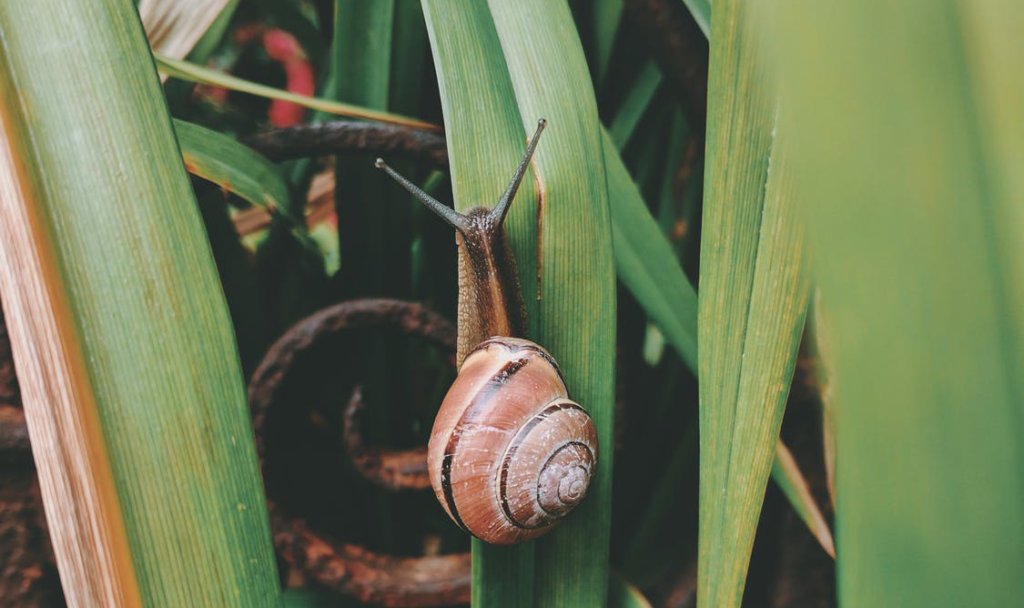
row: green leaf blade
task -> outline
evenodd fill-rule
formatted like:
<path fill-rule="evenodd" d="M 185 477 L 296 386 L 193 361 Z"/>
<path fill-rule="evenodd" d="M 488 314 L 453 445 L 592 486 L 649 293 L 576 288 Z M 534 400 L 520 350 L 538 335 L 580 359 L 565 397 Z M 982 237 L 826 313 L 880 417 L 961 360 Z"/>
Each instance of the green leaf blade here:
<path fill-rule="evenodd" d="M 418 119 L 316 97 L 297 94 L 240 78 L 190 63 L 163 56 L 155 53 L 154 58 L 160 70 L 171 77 L 197 83 L 210 84 L 258 96 L 292 102 L 305 107 L 322 112 L 407 126 L 428 131 L 438 131 L 437 126 Z"/>
<path fill-rule="evenodd" d="M 681 0 L 689 11 L 706 37 L 710 38 L 711 28 L 711 6 L 709 0 Z"/>
<path fill-rule="evenodd" d="M 835 393 L 837 522 L 839 598 L 841 605 L 958 606 L 1003 606 L 1019 604 L 1024 593 L 1019 564 L 1024 563 L 1024 473 L 1020 433 L 1024 378 L 1020 373 L 1024 351 L 1024 293 L 1019 279 L 1024 250 L 1020 160 L 1024 154 L 1020 110 L 1024 102 L 1018 59 L 1024 54 L 1024 9 L 1011 2 L 859 2 L 832 11 L 788 1 L 779 3 L 778 30 L 771 30 L 783 60 L 793 65 L 782 82 L 788 104 L 782 118 L 794 134 L 793 169 L 814 256 L 812 266 L 828 321 L 829 381 Z"/>
<path fill-rule="evenodd" d="M 249 203 L 272 211 L 277 209 L 294 219 L 287 187 L 277 168 L 266 159 L 254 151 L 229 137 L 196 124 L 174 119 L 174 127 L 186 168 L 190 173 L 220 186 L 223 190 L 233 193 Z"/>
<path fill-rule="evenodd" d="M 490 13 L 482 3 L 467 4 L 451 0 L 424 0 L 422 4 L 439 82 L 455 207 L 461 211 L 480 205 L 493 205 L 503 191 L 525 147 L 525 133 L 514 101 L 515 97 Z M 533 606 L 534 542 L 511 547 L 497 547 L 473 540 L 472 603 L 477 606 Z M 525 269 L 536 268 L 536 193 L 532 178 L 526 177 L 506 220 L 507 233 L 518 264 L 520 281 L 529 320 L 535 323 L 538 313 L 537 300 L 529 295 L 536 293 L 536 273 Z M 487 111 L 471 111 L 466 108 L 483 108 Z"/>
<path fill-rule="evenodd" d="M 683 272 L 670 245 L 647 208 L 637 187 L 624 164 L 610 136 L 604 132 L 602 140 L 607 168 L 616 269 L 619 277 L 691 369 L 697 370 L 697 294 Z"/>
<path fill-rule="evenodd" d="M 774 110 L 752 12 L 738 2 L 722 2 L 716 5 L 710 70 L 707 162 L 701 256 L 701 290 L 699 299 L 701 466 L 698 601 L 701 605 L 740 606 L 751 550 L 801 336 L 809 291 L 802 270 L 802 234 L 793 212 L 783 142 L 776 139 Z"/>
<path fill-rule="evenodd" d="M 504 188 L 524 148 L 526 137 L 541 116 L 551 121 L 535 157 L 545 195 L 538 224 L 538 201 L 529 177 L 512 208 L 508 227 L 528 308 L 529 336 L 544 344 L 559 359 L 573 395 L 587 407 L 597 421 L 603 445 L 610 445 L 613 314 L 612 266 L 609 225 L 596 108 L 579 116 L 563 98 L 550 97 L 550 81 L 565 75 L 543 73 L 529 66 L 557 47 L 559 55 L 574 54 L 568 65 L 574 79 L 589 77 L 574 29 L 561 27 L 555 32 L 516 19 L 511 6 L 491 6 L 495 19 L 487 8 L 447 2 L 424 2 L 441 87 L 456 204 L 460 208 L 492 204 Z M 484 605 L 530 605 L 559 603 L 555 598 L 581 605 L 603 605 L 607 588 L 607 494 L 610 469 L 609 452 L 602 452 L 597 481 L 592 485 L 586 502 L 543 541 L 514 548 L 496 548 L 474 543 L 474 601 Z M 533 577 L 532 555 L 535 545 L 539 564 L 537 584 L 532 594 L 514 588 Z M 583 328 L 578 322 L 581 309 L 594 309 L 594 319 Z M 552 27 L 571 22 L 567 10 L 555 14 Z M 540 48 L 523 52 L 513 45 L 530 43 Z M 580 164 L 598 172 L 597 180 Z M 592 144 L 580 153 L 581 141 Z M 515 66 L 512 58 L 522 58 L 523 63 Z M 528 40 L 510 43 L 518 35 Z"/>
<path fill-rule="evenodd" d="M 320 248 L 310 235 L 302 218 L 302 210 L 295 208 L 284 180 L 276 166 L 259 154 L 229 137 L 201 126 L 174 118 L 173 123 L 185 166 L 189 173 L 218 185 L 224 191 L 235 195 L 253 205 L 262 208 L 285 223 L 298 242 L 318 258 L 321 254 Z"/>
<path fill-rule="evenodd" d="M 600 123 L 592 86 L 564 87 L 563 82 L 589 83 L 589 69 L 567 4 L 531 0 L 516 2 L 493 0 L 489 3 L 516 95 L 524 130 L 529 130 L 539 118 L 548 118 L 547 138 L 534 156 L 544 194 L 538 228 L 539 296 L 538 340 L 558 359 L 571 395 L 588 409 L 597 427 L 601 448 L 600 461 L 588 491 L 587 500 L 549 534 L 538 540 L 535 597 L 536 605 L 599 606 L 606 603 L 608 571 L 614 403 L 615 311 L 614 265 L 608 193 Z M 544 12 L 544 20 L 533 17 Z M 546 60 L 558 56 L 557 63 Z"/>
<path fill-rule="evenodd" d="M 76 407 L 93 409 L 102 445 L 63 469 L 50 472 L 50 479 L 79 475 L 82 467 L 109 468 L 141 601 L 148 605 L 273 606 L 281 602 L 275 560 L 237 351 L 224 297 L 137 14 L 131 4 L 111 0 L 73 4 L 50 2 L 0 4 L 0 109 L 6 126 L 14 124 L 22 136 L 13 142 L 27 166 L 25 179 L 39 185 L 31 212 L 41 219 L 40 252 L 58 272 L 47 278 L 51 302 L 67 308 L 70 330 L 61 336 L 62 355 L 78 373 L 74 388 L 83 398 Z M 85 521 L 94 514 L 94 502 L 74 505 Z M 74 558 L 61 560 L 62 570 L 72 566 Z M 52 529 L 72 522 L 53 521 Z M 5 303 L 15 296 L 5 289 Z"/>

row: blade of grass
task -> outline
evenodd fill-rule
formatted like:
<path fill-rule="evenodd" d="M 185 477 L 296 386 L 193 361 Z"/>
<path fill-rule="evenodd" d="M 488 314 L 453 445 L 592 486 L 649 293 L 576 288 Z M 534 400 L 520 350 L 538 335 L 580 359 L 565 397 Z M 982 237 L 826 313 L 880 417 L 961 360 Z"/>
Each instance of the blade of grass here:
<path fill-rule="evenodd" d="M 335 33 L 338 42 L 332 50 L 338 78 L 336 95 L 341 99 L 360 99 L 351 103 L 368 106 L 371 111 L 379 111 L 387 105 L 390 76 L 391 32 L 395 9 L 395 0 L 376 1 L 368 4 L 355 0 L 335 0 Z"/>
<path fill-rule="evenodd" d="M 609 136 L 605 134 L 603 138 L 611 206 L 615 260 L 617 275 L 691 370 L 697 374 L 697 294 L 683 272 L 671 247 L 651 215 Z M 789 467 L 772 465 L 772 476 L 781 487 L 798 487 L 803 477 L 794 463 Z M 784 492 L 798 514 L 821 512 L 811 495 L 797 492 Z M 824 538 L 822 529 L 812 525 L 809 530 L 819 539 Z M 823 547 L 828 552 L 828 545 L 823 542 Z"/>
<path fill-rule="evenodd" d="M 829 375 L 836 402 L 837 451 L 836 478 L 839 602 L 847 606 L 1011 606 L 1024 599 L 1024 519 L 1024 445 L 1021 440 L 1024 393 L 1024 238 L 1024 181 L 1020 169 L 1024 151 L 1024 90 L 1019 63 L 1024 53 L 1024 8 L 1017 2 L 861 2 L 829 6 L 780 1 L 775 41 L 789 70 L 782 81 L 786 105 L 782 119 L 793 135 L 794 181 L 804 205 L 816 278 L 828 322 Z"/>
<path fill-rule="evenodd" d="M 764 72 L 766 68 L 750 9 L 733 0 L 716 1 L 711 53 L 705 194 L 701 249 L 701 288 L 699 300 L 701 469 L 698 575 L 698 604 L 706 606 L 740 606 L 747 568 L 795 363 L 808 300 L 808 287 L 801 270 L 802 234 L 793 215 L 783 145 L 774 134 L 774 106 Z"/>
<path fill-rule="evenodd" d="M 342 263 L 336 280 L 346 296 L 367 295 L 405 295 L 394 285 L 405 281 L 408 265 L 408 222 L 389 220 L 408 216 L 411 205 L 403 199 L 401 206 L 391 199 L 399 193 L 380 179 L 380 174 L 366 158 L 335 157 L 336 182 L 345 186 L 335 189 L 339 251 Z M 387 110 L 390 84 L 392 35 L 395 9 L 395 0 L 334 0 L 334 31 L 331 60 L 334 99 L 381 111 Z M 368 346 L 363 356 L 370 371 L 365 390 L 381 404 L 366 415 L 366 428 L 385 436 L 390 432 L 395 411 L 390 404 L 398 400 L 391 375 L 387 373 L 389 365 L 399 365 L 401 352 L 378 339 Z M 394 507 L 391 495 L 379 495 L 375 508 L 380 514 L 378 533 L 385 547 L 390 547 L 398 530 L 393 522 Z M 404 264 L 395 261 L 405 253 Z"/>
<path fill-rule="evenodd" d="M 639 192 L 619 158 L 610 139 L 605 139 L 605 151 L 608 167 L 611 199 L 618 204 L 612 205 L 617 270 L 619 276 L 662 331 L 672 326 L 672 344 L 696 374 L 696 295 L 678 265 L 657 245 L 665 240 L 651 228 L 652 221 L 644 221 L 644 216 L 650 217 Z M 787 465 L 781 464 L 788 451 L 780 440 L 772 470 L 772 476 L 825 550 L 834 556 L 831 534 L 817 505 L 809 493 L 794 490 L 806 485 L 796 463 L 790 458 Z M 658 530 L 676 499 L 664 488 L 677 485 L 676 468 L 669 467 L 660 481 L 648 514 L 645 518 L 647 530 Z M 654 535 L 642 533 L 632 545 L 625 563 L 638 563 L 654 539 Z M 623 235 L 620 226 L 632 226 L 627 238 Z M 637 247 L 647 247 L 643 255 L 635 254 Z M 671 307 L 670 302 L 687 303 L 680 307 Z M 622 203 L 629 203 L 629 214 Z"/>
<path fill-rule="evenodd" d="M 3 159 L 0 283 L 62 581 L 71 605 L 266 606 L 280 603 L 277 574 L 239 362 L 225 302 L 202 225 L 179 154 L 138 15 L 132 4 L 116 0 L 76 3 L 42 0 L 30 4 L 0 2 L 0 148 Z"/>
<path fill-rule="evenodd" d="M 624 148 L 633 134 L 637 125 L 649 106 L 663 79 L 661 72 L 654 60 L 649 60 L 642 66 L 634 84 L 620 106 L 614 118 L 608 127 L 608 131 L 618 150 Z"/>
<path fill-rule="evenodd" d="M 618 278 L 623 282 L 691 369 L 697 370 L 697 294 L 683 272 L 671 247 L 651 215 L 609 135 L 604 132 L 602 141 L 607 170 L 609 197 L 612 202 L 611 211 L 616 270 Z"/>
<path fill-rule="evenodd" d="M 389 123 L 435 132 L 440 131 L 440 127 L 417 119 L 330 100 L 296 94 L 246 80 L 193 64 L 154 53 L 154 58 L 160 70 L 173 77 L 193 82 L 214 85 L 229 89 L 273 99 L 290 101 L 308 108 L 328 113 Z"/>
<path fill-rule="evenodd" d="M 614 575 L 609 578 L 608 603 L 609 608 L 651 608 L 651 604 L 638 588 L 619 576 Z"/>
<path fill-rule="evenodd" d="M 806 481 L 789 449 L 779 440 L 776 445 L 776 456 L 772 466 L 772 474 L 778 485 L 824 550 L 835 559 L 835 547 L 831 531 L 821 512 L 817 507 Z"/>
<path fill-rule="evenodd" d="M 584 168 L 569 176 L 565 171 L 580 154 L 562 147 L 580 133 L 580 119 L 571 113 L 564 101 L 547 108 L 552 127 L 558 123 L 566 141 L 561 144 L 549 135 L 547 141 L 561 152 L 538 150 L 537 160 L 546 185 L 542 240 L 556 232 L 561 235 L 556 247 L 544 240 L 540 246 L 532 242 L 537 236 L 537 202 L 530 191 L 520 192 L 510 218 L 510 237 L 519 265 L 530 321 L 530 335 L 550 347 L 568 371 L 576 370 L 567 380 L 598 420 L 602 435 L 609 430 L 610 400 L 610 393 L 592 399 L 594 379 L 578 376 L 587 368 L 594 370 L 611 364 L 610 354 L 602 344 L 609 336 L 600 332 L 589 338 L 584 331 L 595 331 L 610 321 L 610 301 L 593 298 L 602 281 L 591 278 L 603 275 L 601 260 L 607 255 L 607 284 L 610 289 L 610 252 L 587 254 L 581 248 L 594 247 L 572 235 L 599 228 L 600 207 L 588 213 L 571 211 L 582 203 L 580 196 L 594 186 L 577 182 Z M 538 108 L 522 107 L 530 116 L 521 116 L 513 102 L 517 95 L 513 91 L 495 28 L 486 7 L 434 1 L 424 3 L 441 89 L 457 205 L 464 209 L 497 198 L 523 147 L 527 122 L 530 130 L 540 116 Z M 494 548 L 474 544 L 474 602 L 480 605 L 545 604 L 527 586 L 532 575 L 531 544 L 513 548 Z M 574 566 L 599 576 L 598 591 L 590 588 L 573 600 L 585 604 L 604 601 L 606 575 L 585 562 L 606 560 L 606 534 L 603 549 Z M 594 495 L 553 534 L 580 536 L 581 532 L 565 526 L 579 527 L 587 521 L 588 512 L 607 509 Z M 596 322 L 580 323 L 579 319 L 590 316 L 580 306 L 598 311 Z M 551 199 L 564 202 L 562 215 L 552 215 Z M 538 285 L 538 249 L 546 253 Z M 540 98 L 520 93 L 519 103 L 537 102 Z M 556 291 L 571 288 L 575 284 L 575 297 L 560 296 Z M 534 43 L 544 47 L 552 41 L 535 35 Z M 563 584 L 570 585 L 587 581 L 582 574 Z M 610 383 L 610 370 L 597 382 Z M 557 555 L 559 550 L 546 549 L 540 554 Z M 573 358 L 595 358 L 591 365 Z M 596 489 L 590 491 L 600 497 L 600 476 Z M 603 475 L 609 474 L 607 461 L 603 461 Z M 574 39 L 575 52 L 579 53 L 579 39 Z M 551 592 L 537 590 L 540 598 Z M 556 21 L 568 18 L 567 10 Z M 479 192 L 470 199 L 465 193 Z M 598 127 L 594 113 L 594 135 Z M 591 237 L 589 244 L 602 242 Z M 568 317 L 563 308 L 572 307 Z M 466 170 L 478 169 L 476 176 Z M 609 289 L 600 298 L 609 298 Z"/>
<path fill-rule="evenodd" d="M 624 5 L 623 0 L 596 0 L 593 4 L 593 15 L 594 39 L 595 78 L 599 83 L 604 81 L 607 72 L 622 16 Z"/>
<path fill-rule="evenodd" d="M 393 213 L 407 216 L 410 205 L 387 204 L 386 193 L 395 191 L 379 179 L 379 174 L 366 159 L 337 158 L 336 181 L 346 186 L 335 190 L 335 202 L 338 214 L 340 255 L 343 262 L 342 270 L 346 289 L 355 294 L 398 294 L 385 287 L 385 277 L 398 270 L 390 268 L 391 250 L 397 242 L 407 244 L 410 240 L 392 232 L 391 239 L 379 238 L 386 231 L 386 218 Z M 389 95 L 392 31 L 395 7 L 394 0 L 379 0 L 372 2 L 357 0 L 335 0 L 335 43 L 332 47 L 332 63 L 335 67 L 335 99 L 380 111 L 386 110 Z M 375 388 L 382 389 L 387 383 L 383 382 Z M 407 273 L 399 272 L 403 279 Z M 378 201 L 370 205 L 366 201 Z"/>
<path fill-rule="evenodd" d="M 287 188 L 276 167 L 261 155 L 230 137 L 199 125 L 178 119 L 172 120 L 186 169 L 190 173 L 216 184 L 226 191 L 233 193 L 249 203 L 266 209 L 271 212 L 276 211 L 294 220 Z"/>
<path fill-rule="evenodd" d="M 662 247 L 664 230 L 655 225 L 637 187 L 621 159 L 619 151 L 635 130 L 640 115 L 646 109 L 661 78 L 660 71 L 655 70 L 646 77 L 640 76 L 640 83 L 650 79 L 655 86 L 638 86 L 632 90 L 641 94 L 628 96 L 609 131 L 618 127 L 619 138 L 606 136 L 605 150 L 611 200 L 617 202 L 611 206 L 617 274 L 662 332 L 671 334 L 668 338 L 692 371 L 696 374 L 696 293 L 676 261 L 675 253 L 669 248 Z M 789 450 L 779 441 L 771 474 L 811 532 L 821 543 L 824 550 L 834 557 L 834 549 L 830 529 L 817 523 L 825 520 L 810 493 L 790 491 L 805 484 L 798 467 L 791 458 L 785 466 L 781 460 Z M 662 205 L 666 205 L 672 177 L 668 174 L 662 188 Z"/>
<path fill-rule="evenodd" d="M 389 107 L 397 111 L 409 114 L 420 113 L 422 85 L 428 72 L 427 55 L 429 50 L 422 8 L 418 2 L 398 2 L 395 7 L 395 17 L 392 38 L 392 49 L 391 74 L 389 86 Z"/>
<path fill-rule="evenodd" d="M 498 38 L 488 9 L 482 2 L 465 3 L 454 0 L 423 0 L 422 4 L 437 74 L 445 125 L 452 187 L 456 209 L 463 211 L 476 205 L 493 204 L 504 190 L 512 171 L 521 159 L 526 137 Z M 476 606 L 534 607 L 534 542 L 508 547 L 492 546 L 473 540 L 472 604 Z M 506 220 L 507 233 L 517 261 L 531 337 L 536 338 L 540 310 L 536 280 L 537 196 L 534 179 L 526 177 Z"/>
<path fill-rule="evenodd" d="M 683 4 L 687 7 L 696 22 L 706 37 L 710 39 L 711 27 L 711 6 L 709 0 L 682 0 Z"/>
<path fill-rule="evenodd" d="M 287 187 L 276 166 L 254 151 L 229 137 L 196 124 L 174 119 L 173 124 L 186 169 L 190 173 L 220 186 L 222 190 L 231 193 L 281 219 L 298 241 L 312 253 L 321 255 L 319 247 L 311 238 L 305 224 L 293 208 Z"/>
<path fill-rule="evenodd" d="M 588 491 L 588 499 L 551 533 L 537 540 L 535 579 L 535 603 L 542 606 L 598 606 L 606 604 L 611 513 L 611 479 L 614 436 L 615 277 L 608 189 L 601 143 L 602 131 L 583 49 L 567 3 L 551 3 L 544 0 L 490 0 L 489 5 L 511 79 L 524 130 L 529 131 L 542 116 L 549 120 L 547 138 L 534 159 L 543 188 L 543 202 L 538 213 L 538 296 L 537 338 L 558 360 L 571 394 L 588 409 L 595 423 L 602 448 L 601 461 Z M 580 83 L 568 88 L 564 83 Z"/>

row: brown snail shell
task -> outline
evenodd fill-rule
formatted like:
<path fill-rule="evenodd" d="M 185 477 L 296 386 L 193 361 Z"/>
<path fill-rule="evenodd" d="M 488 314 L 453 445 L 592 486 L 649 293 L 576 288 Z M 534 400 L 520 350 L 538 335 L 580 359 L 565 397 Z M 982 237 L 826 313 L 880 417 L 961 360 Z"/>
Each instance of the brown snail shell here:
<path fill-rule="evenodd" d="M 496 336 L 483 342 L 468 354 L 437 415 L 428 447 L 428 468 L 433 488 L 441 505 L 456 523 L 479 539 L 496 544 L 511 544 L 538 537 L 552 528 L 584 498 L 595 470 L 597 457 L 596 429 L 588 413 L 568 398 L 566 387 L 554 359 L 542 348 L 529 340 Z"/>

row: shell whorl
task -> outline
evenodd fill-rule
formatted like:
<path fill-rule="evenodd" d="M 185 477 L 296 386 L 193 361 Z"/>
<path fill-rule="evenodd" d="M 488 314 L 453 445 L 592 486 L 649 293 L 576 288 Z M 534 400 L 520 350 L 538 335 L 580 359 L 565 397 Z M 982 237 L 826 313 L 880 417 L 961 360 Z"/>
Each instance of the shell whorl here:
<path fill-rule="evenodd" d="M 487 339 L 469 353 L 438 414 L 428 447 L 428 467 L 433 487 L 442 506 L 456 523 L 485 542 L 509 544 L 534 538 L 546 532 L 580 502 L 585 495 L 596 466 L 597 454 L 596 430 L 588 413 L 569 399 L 558 366 L 546 351 L 531 341 L 505 337 Z"/>

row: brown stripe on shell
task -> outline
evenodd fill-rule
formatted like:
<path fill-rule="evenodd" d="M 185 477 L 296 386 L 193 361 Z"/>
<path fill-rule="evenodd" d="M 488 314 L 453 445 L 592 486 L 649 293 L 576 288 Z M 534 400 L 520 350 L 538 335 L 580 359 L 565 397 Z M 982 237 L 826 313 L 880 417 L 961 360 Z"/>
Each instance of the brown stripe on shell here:
<path fill-rule="evenodd" d="M 549 352 L 535 343 L 525 339 L 500 336 L 494 336 L 481 342 L 466 354 L 466 360 L 473 354 L 479 351 L 485 350 L 493 345 L 499 345 L 505 348 L 511 352 L 527 351 L 536 353 L 553 367 L 563 384 L 566 382 L 557 362 Z"/>
<path fill-rule="evenodd" d="M 518 521 L 513 515 L 508 501 L 507 490 L 507 481 L 509 468 L 517 450 L 533 429 L 555 412 L 569 409 L 573 409 L 581 412 L 589 418 L 589 413 L 576 403 L 565 401 L 550 405 L 536 415 L 525 425 L 520 429 L 511 442 L 501 466 L 500 472 L 499 493 L 502 509 L 511 524 L 520 529 L 537 529 L 550 525 L 550 520 L 537 525 L 530 526 Z M 586 448 L 593 455 L 593 451 L 584 443 L 577 441 L 567 441 L 556 448 L 540 470 L 542 470 L 550 462 L 551 458 L 567 445 L 578 444 Z"/>
<path fill-rule="evenodd" d="M 484 386 L 472 399 L 470 405 L 466 408 L 454 427 L 445 449 L 441 469 L 441 482 L 443 493 L 451 515 L 457 524 L 465 530 L 470 531 L 459 514 L 455 500 L 451 480 L 451 470 L 457 447 L 462 435 L 460 428 L 468 423 L 483 410 L 494 392 L 507 383 L 528 362 L 528 358 L 517 358 L 506 363 Z"/>
<path fill-rule="evenodd" d="M 457 509 L 450 480 L 451 474 L 451 467 L 453 459 L 453 454 L 446 452 L 443 458 L 441 470 L 442 480 L 442 486 L 445 499 L 448 506 L 448 510 L 456 524 L 465 531 L 469 532 L 468 528 L 462 519 Z M 452 437 L 455 437 L 454 432 Z"/>

